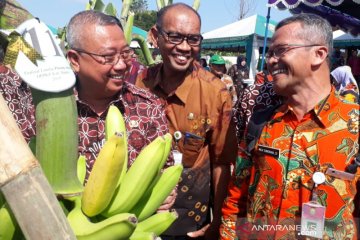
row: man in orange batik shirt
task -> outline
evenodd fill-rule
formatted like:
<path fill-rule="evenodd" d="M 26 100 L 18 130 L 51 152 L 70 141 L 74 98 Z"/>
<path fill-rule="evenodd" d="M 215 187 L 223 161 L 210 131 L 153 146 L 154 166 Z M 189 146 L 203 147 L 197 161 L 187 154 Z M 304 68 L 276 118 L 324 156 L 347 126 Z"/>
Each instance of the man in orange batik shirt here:
<path fill-rule="evenodd" d="M 273 87 L 277 95 L 283 97 L 283 104 L 271 112 L 261 132 L 261 136 L 253 142 L 242 140 L 234 174 L 230 183 L 227 197 L 222 208 L 222 223 L 220 229 L 221 239 L 300 239 L 310 237 L 325 239 L 357 239 L 355 221 L 352 215 L 354 208 L 353 200 L 356 194 L 356 184 L 360 171 L 354 161 L 355 157 L 359 150 L 359 105 L 347 102 L 335 94 L 335 90 L 330 83 L 329 57 L 332 49 L 332 29 L 328 22 L 318 16 L 310 14 L 299 14 L 283 20 L 278 24 L 267 54 L 268 68 L 273 77 Z M 254 112 L 252 121 L 259 123 L 260 114 Z M 250 123 L 245 134 L 248 138 L 253 132 Z"/>

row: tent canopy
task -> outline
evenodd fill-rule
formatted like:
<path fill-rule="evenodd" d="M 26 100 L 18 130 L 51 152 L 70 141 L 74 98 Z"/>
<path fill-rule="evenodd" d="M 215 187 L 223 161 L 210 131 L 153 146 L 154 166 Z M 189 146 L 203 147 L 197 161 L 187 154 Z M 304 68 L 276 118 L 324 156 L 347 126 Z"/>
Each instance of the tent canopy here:
<path fill-rule="evenodd" d="M 360 46 L 360 35 L 359 35 L 356 37 L 352 35 L 341 30 L 337 30 L 333 32 L 333 35 L 334 47 L 349 47 Z"/>
<path fill-rule="evenodd" d="M 262 16 L 258 15 L 254 15 L 249 17 L 216 29 L 203 34 L 204 39 L 202 43 L 202 48 L 205 49 L 232 50 L 236 50 L 240 47 L 246 47 L 249 43 L 253 41 L 254 35 L 263 40 L 265 35 L 266 23 L 266 18 Z M 271 38 L 274 32 L 277 23 L 271 19 L 269 23 L 269 28 L 268 37 Z"/>
<path fill-rule="evenodd" d="M 327 19 L 334 28 L 340 28 L 346 32 L 350 32 L 353 36 L 360 35 L 360 0 L 268 0 L 268 6 L 275 6 L 281 10 L 289 9 L 291 13 L 296 14 L 303 12 L 307 13 L 311 13 L 319 15 Z"/>

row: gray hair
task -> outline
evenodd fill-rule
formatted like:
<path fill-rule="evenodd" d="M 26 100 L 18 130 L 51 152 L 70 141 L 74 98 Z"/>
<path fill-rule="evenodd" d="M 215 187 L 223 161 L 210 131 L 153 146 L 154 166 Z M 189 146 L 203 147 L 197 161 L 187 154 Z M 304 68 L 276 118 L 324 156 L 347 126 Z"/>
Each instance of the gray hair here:
<path fill-rule="evenodd" d="M 181 8 L 189 10 L 195 14 L 198 17 L 200 25 L 201 27 L 201 18 L 198 12 L 190 6 L 184 3 L 176 3 L 165 6 L 158 11 L 157 16 L 156 26 L 162 28 L 164 19 L 164 14 L 165 16 L 166 12 L 173 8 L 177 8 L 177 7 L 181 9 Z"/>
<path fill-rule="evenodd" d="M 98 11 L 90 10 L 85 10 L 87 11 L 82 11 L 76 14 L 71 18 L 66 31 L 66 37 L 69 48 L 81 48 L 81 44 L 83 37 L 84 28 L 89 24 L 95 24 L 100 26 L 117 25 L 123 30 L 123 28 L 120 22 L 116 17 L 108 15 Z"/>
<path fill-rule="evenodd" d="M 302 25 L 304 31 L 297 31 L 297 36 L 298 34 L 299 39 L 303 39 L 313 44 L 324 44 L 328 49 L 328 56 L 332 56 L 331 55 L 333 48 L 333 41 L 332 28 L 328 21 L 321 17 L 317 15 L 308 13 L 303 13 L 294 15 L 279 22 L 276 27 L 275 31 L 286 25 L 293 23 L 298 22 Z"/>

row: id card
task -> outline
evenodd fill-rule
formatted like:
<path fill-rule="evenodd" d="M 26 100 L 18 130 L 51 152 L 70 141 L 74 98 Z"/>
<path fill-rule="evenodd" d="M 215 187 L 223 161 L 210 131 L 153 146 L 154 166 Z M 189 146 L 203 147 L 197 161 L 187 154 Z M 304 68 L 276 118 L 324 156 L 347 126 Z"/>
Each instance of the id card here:
<path fill-rule="evenodd" d="M 313 237 L 321 239 L 323 238 L 324 226 L 325 216 L 325 212 L 326 208 L 316 202 L 309 202 L 307 203 L 303 203 L 302 207 L 301 222 L 301 235 Z"/>
<path fill-rule="evenodd" d="M 174 164 L 175 165 L 183 164 L 182 163 L 183 154 L 177 150 L 173 150 Z"/>

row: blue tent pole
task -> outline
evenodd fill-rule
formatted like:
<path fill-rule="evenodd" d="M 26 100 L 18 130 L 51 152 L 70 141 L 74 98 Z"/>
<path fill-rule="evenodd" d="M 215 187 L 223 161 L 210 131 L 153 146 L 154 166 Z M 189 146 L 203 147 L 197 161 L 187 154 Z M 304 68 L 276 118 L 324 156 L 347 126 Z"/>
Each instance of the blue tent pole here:
<path fill-rule="evenodd" d="M 268 28 L 270 17 L 270 11 L 271 7 L 268 7 L 268 10 L 266 18 L 267 18 L 266 23 L 264 44 L 262 54 L 262 58 L 261 67 L 260 71 L 264 71 L 263 70 L 265 59 L 265 52 L 267 44 Z"/>

